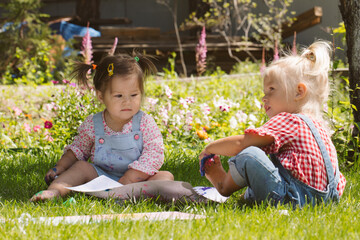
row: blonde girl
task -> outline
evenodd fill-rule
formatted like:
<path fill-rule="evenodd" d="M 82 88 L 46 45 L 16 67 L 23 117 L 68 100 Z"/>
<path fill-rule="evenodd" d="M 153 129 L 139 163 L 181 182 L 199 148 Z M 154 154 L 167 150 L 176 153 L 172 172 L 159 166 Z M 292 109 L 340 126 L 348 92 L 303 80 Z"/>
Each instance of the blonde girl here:
<path fill-rule="evenodd" d="M 330 63 L 330 45 L 322 40 L 314 43 L 302 52 L 300 56 L 286 56 L 272 63 L 264 72 L 263 86 L 264 96 L 262 100 L 269 121 L 259 128 L 246 129 L 243 135 L 232 136 L 217 140 L 206 146 L 199 158 L 215 154 L 214 161 L 208 161 L 205 165 L 206 177 L 217 189 L 222 195 L 227 196 L 247 186 L 244 197 L 251 202 L 269 200 L 274 203 L 288 203 L 301 206 L 307 203 L 315 204 L 321 201 L 337 201 L 344 191 L 346 180 L 339 170 L 336 150 L 328 133 L 322 117 L 323 107 L 326 104 L 329 92 L 328 72 Z M 233 156 L 229 161 L 229 171 L 225 172 L 217 155 Z"/>

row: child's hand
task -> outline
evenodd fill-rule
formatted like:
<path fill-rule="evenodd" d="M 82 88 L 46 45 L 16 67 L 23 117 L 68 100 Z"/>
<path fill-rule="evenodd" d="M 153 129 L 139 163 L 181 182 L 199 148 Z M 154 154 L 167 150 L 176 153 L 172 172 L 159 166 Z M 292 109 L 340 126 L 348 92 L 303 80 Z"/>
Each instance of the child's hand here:
<path fill-rule="evenodd" d="M 206 155 L 201 159 L 200 164 L 200 170 L 201 176 L 205 176 L 205 165 L 207 165 L 214 161 L 213 158 L 216 155 L 212 154 L 209 154 L 211 155 Z"/>
<path fill-rule="evenodd" d="M 211 153 L 209 153 L 205 150 L 201 152 L 199 156 L 199 164 L 201 167 L 201 160 L 205 157 L 211 155 Z"/>
<path fill-rule="evenodd" d="M 58 166 L 55 165 L 55 167 L 50 169 L 46 174 L 45 177 L 45 182 L 48 184 L 46 185 L 50 185 L 51 182 L 66 169 L 62 168 L 64 167 Z"/>

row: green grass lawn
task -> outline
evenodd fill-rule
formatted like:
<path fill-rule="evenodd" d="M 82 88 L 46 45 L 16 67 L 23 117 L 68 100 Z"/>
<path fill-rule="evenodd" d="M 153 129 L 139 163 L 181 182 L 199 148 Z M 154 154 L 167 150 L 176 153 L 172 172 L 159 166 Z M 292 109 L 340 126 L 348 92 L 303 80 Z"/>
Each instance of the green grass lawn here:
<path fill-rule="evenodd" d="M 360 222 L 358 218 L 360 211 L 360 178 L 357 173 L 349 172 L 343 172 L 347 179 L 347 185 L 340 203 L 326 206 L 306 207 L 301 210 L 283 206 L 276 208 L 265 204 L 258 206 L 249 206 L 237 200 L 239 193 L 234 195 L 226 202 L 222 204 L 216 203 L 203 204 L 191 203 L 162 203 L 152 200 L 120 202 L 113 200 L 98 199 L 81 194 L 73 194 L 74 203 L 64 203 L 68 198 L 42 203 L 31 203 L 27 200 L 36 192 L 46 187 L 43 177 L 48 168 L 52 166 L 61 155 L 61 151 L 46 151 L 10 152 L 3 150 L 0 153 L 0 205 L 0 216 L 1 220 L 0 229 L 0 239 L 358 239 L 360 235 Z M 140 221 L 124 221 L 116 220 L 85 224 L 60 224 L 55 226 L 44 223 L 18 220 L 28 213 L 32 218 L 64 216 L 152 212 L 177 211 L 188 213 L 206 215 L 205 219 L 190 220 Z M 199 174 L 196 152 L 192 155 L 174 151 L 168 155 L 163 168 L 174 173 L 176 180 L 189 182 L 194 186 L 210 186 L 209 182 Z M 282 214 L 282 210 L 288 210 L 288 214 Z"/>

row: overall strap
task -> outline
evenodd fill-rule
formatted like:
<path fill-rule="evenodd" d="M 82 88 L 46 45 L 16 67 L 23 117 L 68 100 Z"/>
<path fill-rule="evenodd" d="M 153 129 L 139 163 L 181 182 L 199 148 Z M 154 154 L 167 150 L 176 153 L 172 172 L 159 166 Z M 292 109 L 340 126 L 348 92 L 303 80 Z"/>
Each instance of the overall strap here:
<path fill-rule="evenodd" d="M 95 132 L 95 136 L 103 136 L 104 134 L 104 128 L 102 116 L 102 112 L 100 112 L 96 114 L 93 117 L 94 128 Z"/>
<path fill-rule="evenodd" d="M 298 114 L 294 114 L 299 117 L 307 124 L 311 131 L 318 145 L 325 163 L 326 171 L 329 184 L 333 182 L 334 180 L 334 171 L 329 154 L 326 149 L 325 145 L 317 129 L 314 124 L 310 118 L 304 115 Z"/>
<path fill-rule="evenodd" d="M 133 133 L 135 131 L 140 131 L 140 124 L 143 113 L 140 109 L 133 117 L 132 122 L 132 129 Z"/>

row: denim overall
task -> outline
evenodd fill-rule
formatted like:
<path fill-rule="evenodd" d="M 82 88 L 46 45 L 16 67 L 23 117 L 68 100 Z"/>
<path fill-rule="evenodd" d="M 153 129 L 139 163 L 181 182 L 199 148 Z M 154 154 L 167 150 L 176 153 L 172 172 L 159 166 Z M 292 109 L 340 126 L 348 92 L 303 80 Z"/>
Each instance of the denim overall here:
<path fill-rule="evenodd" d="M 128 169 L 128 165 L 136 160 L 140 157 L 143 147 L 143 140 L 142 133 L 140 130 L 140 123 L 143 113 L 144 112 L 140 111 L 134 115 L 132 121 L 132 132 L 127 134 L 107 136 L 104 132 L 104 127 L 103 123 L 102 112 L 95 114 L 93 118 L 95 133 L 95 149 L 93 165 L 99 176 L 101 175 L 105 175 L 117 181 L 121 178 Z"/>
<path fill-rule="evenodd" d="M 289 171 L 285 169 L 274 154 L 270 154 L 271 162 L 263 150 L 256 147 L 250 147 L 241 152 L 235 157 L 229 160 L 229 164 L 235 165 L 237 171 L 246 181 L 248 188 L 245 194 L 245 199 L 256 201 L 270 200 L 275 205 L 279 203 L 283 204 L 290 203 L 296 208 L 297 205 L 301 207 L 305 204 L 310 204 L 314 205 L 320 202 L 339 201 L 339 194 L 337 190 L 340 174 L 338 166 L 336 168 L 336 174 L 334 177 L 334 172 L 330 157 L 322 140 L 318 131 L 312 121 L 307 116 L 296 114 L 299 117 L 307 124 L 312 132 L 319 147 L 323 158 L 324 159 L 328 182 L 325 192 L 318 190 L 308 185 L 293 177 Z M 236 175 L 231 172 L 233 177 L 236 183 Z"/>

